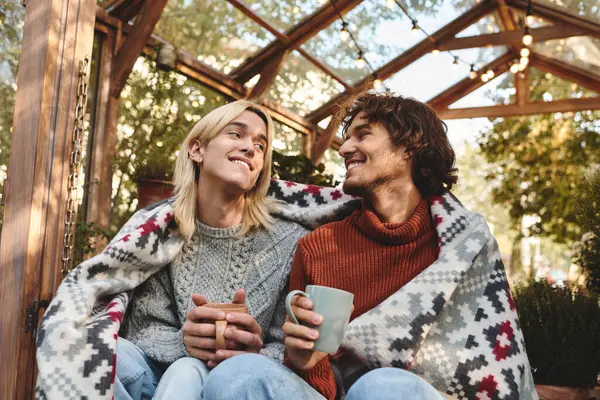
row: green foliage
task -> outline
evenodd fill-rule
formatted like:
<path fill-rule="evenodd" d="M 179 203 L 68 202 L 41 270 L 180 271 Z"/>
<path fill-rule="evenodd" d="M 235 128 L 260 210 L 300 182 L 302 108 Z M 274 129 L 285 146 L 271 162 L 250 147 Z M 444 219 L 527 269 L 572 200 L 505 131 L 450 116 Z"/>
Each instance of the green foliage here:
<path fill-rule="evenodd" d="M 576 183 L 580 182 L 583 172 L 588 165 L 600 162 L 600 111 L 547 114 L 494 120 L 494 127 L 479 138 L 480 149 L 488 161 L 497 168 L 487 174 L 487 179 L 492 187 L 494 200 L 508 209 L 512 223 L 517 227 L 524 215 L 539 215 L 539 222 L 531 226 L 531 234 L 551 237 L 559 242 L 572 242 L 581 235 L 581 229 L 575 215 L 576 198 L 580 189 Z M 533 70 L 531 74 L 532 100 L 590 95 L 589 93 L 571 84 Z"/>
<path fill-rule="evenodd" d="M 273 154 L 273 161 L 272 176 L 273 178 L 301 183 L 333 187 L 339 183 L 334 181 L 334 177 L 325 173 L 325 165 L 321 163 L 316 168 L 304 154 L 288 155 L 284 155 L 275 151 Z"/>
<path fill-rule="evenodd" d="M 532 368 L 535 383 L 540 384 L 575 387 L 588 387 L 593 385 L 600 370 L 600 306 L 597 297 L 590 297 L 580 292 L 567 288 L 551 287 L 548 283 L 531 281 L 527 286 L 520 286 L 515 289 L 515 301 L 530 363 Z"/>
<path fill-rule="evenodd" d="M 586 232 L 579 241 L 575 243 L 574 247 L 573 262 L 581 267 L 586 275 L 586 286 L 588 290 L 600 295 L 600 166 L 596 166 L 588 171 L 585 181 L 581 186 L 582 188 L 576 208 L 577 216 L 580 224 Z"/>

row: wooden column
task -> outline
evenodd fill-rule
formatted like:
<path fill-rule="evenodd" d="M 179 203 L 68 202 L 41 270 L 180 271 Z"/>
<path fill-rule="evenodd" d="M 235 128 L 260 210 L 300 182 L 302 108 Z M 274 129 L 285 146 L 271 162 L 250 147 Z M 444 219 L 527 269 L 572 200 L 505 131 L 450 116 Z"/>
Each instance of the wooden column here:
<path fill-rule="evenodd" d="M 112 184 L 113 170 L 112 165 L 115 155 L 117 140 L 117 128 L 119 105 L 119 97 L 113 97 L 110 92 L 111 86 L 111 78 L 117 43 L 117 33 L 113 30 L 109 30 L 101 39 L 100 59 L 96 60 L 99 65 L 98 72 L 98 81 L 95 105 L 89 104 L 95 108 L 95 119 L 93 123 L 93 131 L 90 137 L 88 148 L 89 159 L 87 167 L 87 176 L 90 183 L 87 201 L 85 219 L 86 223 L 94 223 L 103 228 L 108 228 L 110 223 Z M 97 237 L 94 246 L 96 254 L 105 246 L 106 242 Z"/>
<path fill-rule="evenodd" d="M 35 344 L 31 332 L 26 332 L 26 309 L 36 300 L 52 298 L 61 278 L 61 258 L 72 133 L 74 124 L 79 67 L 80 60 L 91 55 L 96 4 L 94 0 L 28 0 L 27 2 L 18 76 L 11 149 L 8 172 L 9 176 L 5 189 L 6 199 L 0 247 L 0 302 L 3 312 L 0 322 L 0 358 L 4 367 L 0 373 L 0 399 L 32 399 L 35 385 Z M 37 327 L 37 312 L 35 317 L 33 326 Z"/>

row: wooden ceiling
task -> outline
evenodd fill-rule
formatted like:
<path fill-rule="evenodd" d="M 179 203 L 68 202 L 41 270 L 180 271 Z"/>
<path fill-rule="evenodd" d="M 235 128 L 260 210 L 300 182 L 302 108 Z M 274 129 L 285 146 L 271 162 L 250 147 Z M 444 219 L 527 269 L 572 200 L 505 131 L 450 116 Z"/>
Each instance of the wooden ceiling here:
<path fill-rule="evenodd" d="M 504 45 L 509 50 L 480 70 L 492 69 L 497 73 L 492 80 L 508 70 L 510 62 L 517 58 L 523 36 L 518 14 L 528 7 L 528 0 L 482 0 L 470 9 L 361 80 L 352 84 L 346 82 L 329 67 L 306 52 L 300 46 L 339 18 L 339 12 L 343 14 L 360 4 L 362 0 L 337 0 L 329 2 L 285 32 L 279 31 L 241 0 L 224 0 L 275 36 L 275 40 L 247 59 L 229 74 L 225 74 L 208 66 L 186 51 L 178 50 L 176 68 L 179 72 L 233 99 L 250 98 L 258 101 L 268 108 L 275 119 L 310 137 L 310 145 L 307 152 L 316 163 L 328 147 L 339 145 L 333 122 L 325 131 L 316 124 L 337 112 L 342 102 L 369 85 L 375 74 L 381 81 L 389 78 L 436 48 L 446 51 Z M 155 44 L 167 42 L 152 33 L 168 0 L 104 0 L 97 8 L 96 29 L 100 31 L 115 30 L 122 39 L 116 55 L 116 65 L 111 76 L 111 89 L 116 98 L 124 86 L 138 55 L 143 54 L 150 55 Z M 262 96 L 273 83 L 286 56 L 291 50 L 296 50 L 313 65 L 344 87 L 344 91 L 304 117 L 274 104 Z M 516 104 L 462 109 L 448 109 L 450 105 L 485 84 L 479 79 L 464 79 L 429 100 L 429 104 L 445 119 L 526 115 L 530 114 L 600 109 L 600 100 L 596 98 L 572 99 L 547 102 L 529 102 L 528 69 L 525 74 L 515 74 Z M 536 42 L 580 36 L 600 37 L 600 23 L 535 0 L 531 2 L 533 14 L 553 24 L 530 30 Z M 575 83 L 589 90 L 600 92 L 600 75 L 565 62 L 532 52 L 529 65 Z M 457 34 L 489 14 L 494 14 L 501 23 L 502 32 L 457 38 Z M 251 90 L 243 85 L 257 74 L 261 77 Z"/>

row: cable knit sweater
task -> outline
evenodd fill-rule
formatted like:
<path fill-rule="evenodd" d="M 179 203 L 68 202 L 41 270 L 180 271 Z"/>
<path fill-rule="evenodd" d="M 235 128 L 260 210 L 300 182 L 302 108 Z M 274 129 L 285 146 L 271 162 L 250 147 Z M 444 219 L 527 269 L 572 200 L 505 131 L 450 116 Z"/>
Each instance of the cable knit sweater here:
<path fill-rule="evenodd" d="M 354 293 L 354 311 L 351 316 L 352 320 L 375 307 L 410 281 L 435 261 L 438 253 L 437 236 L 427 201 L 421 200 L 409 220 L 404 223 L 382 223 L 373 211 L 364 207 L 343 220 L 322 226 L 300 240 L 293 264 L 290 279 L 290 290 L 303 289 L 309 284 L 333 287 Z M 341 386 L 347 386 L 347 382 L 337 384 L 331 364 L 331 357 L 326 357 L 309 370 L 296 372 L 328 399 L 335 399 Z M 338 364 L 344 375 L 346 365 Z M 291 367 L 288 359 L 284 362 Z"/>
<path fill-rule="evenodd" d="M 264 346 L 262 353 L 277 360 L 283 360 L 283 341 L 282 326 L 285 320 L 285 298 L 292 258 L 299 238 L 309 232 L 298 224 L 277 218 L 272 230 L 254 230 L 243 236 L 236 235 L 242 227 L 214 228 L 197 221 L 196 230 L 191 239 L 167 268 L 163 268 L 136 289 L 120 333 L 124 337 L 139 347 L 151 359 L 168 364 L 188 355 L 183 341 L 182 328 L 188 312 L 194 307 L 191 296 L 194 292 L 203 295 L 211 302 L 231 302 L 236 289 L 243 288 L 247 291 L 246 303 L 250 314 L 254 316 L 262 329 Z"/>

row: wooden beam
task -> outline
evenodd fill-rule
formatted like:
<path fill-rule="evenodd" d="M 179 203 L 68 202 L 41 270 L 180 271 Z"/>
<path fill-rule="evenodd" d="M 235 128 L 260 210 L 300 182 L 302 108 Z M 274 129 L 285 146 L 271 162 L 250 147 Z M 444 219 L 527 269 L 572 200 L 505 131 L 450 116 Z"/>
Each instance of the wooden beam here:
<path fill-rule="evenodd" d="M 431 35 L 433 39 L 427 38 L 420 42 L 374 72 L 380 80 L 385 80 L 433 50 L 436 45 L 440 45 L 452 38 L 458 33 L 491 12 L 495 9 L 495 2 L 493 0 L 483 1 L 461 15 Z M 338 110 L 341 104 L 358 90 L 364 87 L 372 77 L 370 75 L 355 84 L 352 91 L 343 93 L 334 97 L 316 110 L 309 114 L 308 119 L 313 122 L 317 123 Z"/>
<path fill-rule="evenodd" d="M 251 91 L 247 98 L 251 99 L 257 99 L 261 97 L 272 85 L 276 78 L 282 65 L 284 60 L 288 54 L 288 51 L 285 51 L 280 54 L 276 55 L 265 67 L 261 73 L 258 81 Z"/>
<path fill-rule="evenodd" d="M 129 1 L 127 0 L 104 0 L 98 5 L 101 7 L 105 9 L 109 9 L 111 7 L 117 7 L 126 1 Z"/>
<path fill-rule="evenodd" d="M 450 105 L 487 83 L 482 81 L 479 76 L 474 79 L 467 77 L 434 97 L 427 102 L 431 107 L 437 110 L 441 110 L 446 108 Z M 509 51 L 480 69 L 481 72 L 484 73 L 491 68 L 495 73 L 494 79 L 501 75 L 509 70 L 509 62 L 516 57 L 513 53 Z"/>
<path fill-rule="evenodd" d="M 111 8 L 110 14 L 118 18 L 124 22 L 128 22 L 138 15 L 141 11 L 145 3 L 150 3 L 155 0 L 126 0 L 124 1 L 120 1 Z"/>
<path fill-rule="evenodd" d="M 114 97 L 118 97 L 126 82 L 131 72 L 136 61 L 149 39 L 156 24 L 157 23 L 168 0 L 152 0 L 144 3 L 140 12 L 125 42 L 118 51 L 111 77 L 111 92 Z"/>
<path fill-rule="evenodd" d="M 456 38 L 451 39 L 439 46 L 440 51 L 446 51 L 496 46 L 505 46 L 522 47 L 521 41 L 523 34 L 520 30 L 503 32 Z M 552 25 L 529 30 L 536 42 L 541 42 L 549 40 L 566 38 L 586 35 L 586 31 L 581 28 L 563 25 Z"/>
<path fill-rule="evenodd" d="M 551 5 L 537 1 L 532 1 L 532 11 L 534 15 L 541 17 L 551 22 L 559 24 L 564 24 L 580 28 L 586 31 L 586 34 L 591 36 L 600 37 L 600 23 L 594 21 L 566 10 L 562 7 L 551 6 Z M 511 7 L 526 10 L 528 6 L 528 0 L 506 0 L 506 4 Z"/>
<path fill-rule="evenodd" d="M 310 155 L 310 160 L 313 165 L 318 165 L 320 162 L 326 150 L 331 147 L 333 140 L 336 136 L 337 130 L 339 126 L 339 118 L 332 117 L 326 129 L 318 131 L 315 138 L 314 142 L 311 148 Z"/>
<path fill-rule="evenodd" d="M 498 14 L 504 31 L 514 31 L 518 29 L 515 22 L 510 14 L 505 0 L 497 0 L 498 4 Z"/>
<path fill-rule="evenodd" d="M 8 179 L 5 183 L 4 214 L 0 245 L 0 302 L 2 309 L 0 324 L 0 358 L 5 366 L 0 373 L 0 399 L 33 399 L 35 392 L 35 333 L 27 330 L 27 309 L 35 300 L 50 299 L 55 292 L 61 279 L 62 251 L 69 171 L 79 76 L 79 62 L 86 57 L 91 60 L 95 4 L 95 0 L 29 0 L 26 7 L 18 74 L 18 87 L 15 100 L 12 139 L 8 169 Z M 33 330 L 37 329 L 38 311 L 33 316 Z"/>
<path fill-rule="evenodd" d="M 533 102 L 522 105 L 515 104 L 481 107 L 467 108 L 447 109 L 438 111 L 438 115 L 443 119 L 483 118 L 511 117 L 515 116 L 564 112 L 571 112 L 591 110 L 600 110 L 600 97 L 594 98 L 586 98 L 568 99 L 545 102 Z"/>
<path fill-rule="evenodd" d="M 538 53 L 533 52 L 530 56 L 530 65 L 544 72 L 550 73 L 565 80 L 576 83 L 578 85 L 584 88 L 600 93 L 600 76 L 586 69 L 552 58 L 544 56 Z"/>
<path fill-rule="evenodd" d="M 229 75 L 239 82 L 246 82 L 254 76 L 259 73 L 263 65 L 267 63 L 274 55 L 279 53 L 284 50 L 297 48 L 313 36 L 339 18 L 339 13 L 343 14 L 358 5 L 362 0 L 337 0 L 334 2 L 329 2 L 314 13 L 306 17 L 285 34 L 289 39 L 290 43 L 284 43 L 277 39 L 264 48 L 257 54 L 249 58 Z"/>
<path fill-rule="evenodd" d="M 246 16 L 268 31 L 276 37 L 281 43 L 286 45 L 291 42 L 289 38 L 261 17 L 255 13 L 243 2 L 239 0 L 225 0 L 232 5 L 240 11 Z"/>
<path fill-rule="evenodd" d="M 86 164 L 86 181 L 88 188 L 84 206 L 84 220 L 86 224 L 93 223 L 102 228 L 108 229 L 110 224 L 111 201 L 113 170 L 112 162 L 108 161 L 114 159 L 117 145 L 117 127 L 120 98 L 111 96 L 110 89 L 110 78 L 113 65 L 117 39 L 115 30 L 109 28 L 107 33 L 100 39 L 100 46 L 99 57 L 96 61 L 98 70 L 97 82 L 95 97 L 95 104 L 90 104 L 88 109 L 93 110 L 94 121 L 91 125 L 92 129 L 89 135 L 88 148 L 88 160 Z M 96 236 L 93 246 L 95 255 L 105 247 L 106 243 L 102 238 Z"/>
<path fill-rule="evenodd" d="M 522 106 L 530 102 L 530 88 L 529 90 L 530 82 L 530 66 L 528 65 L 524 70 L 515 74 L 514 79 L 515 88 L 516 92 L 515 104 Z"/>

